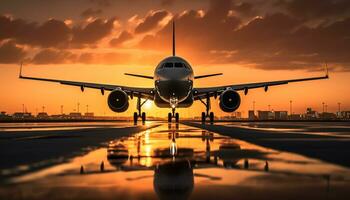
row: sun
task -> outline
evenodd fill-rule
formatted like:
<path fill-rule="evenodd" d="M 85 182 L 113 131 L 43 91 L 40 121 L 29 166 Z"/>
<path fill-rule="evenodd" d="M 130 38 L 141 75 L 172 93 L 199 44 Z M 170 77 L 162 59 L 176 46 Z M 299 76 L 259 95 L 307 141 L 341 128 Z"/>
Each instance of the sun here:
<path fill-rule="evenodd" d="M 150 109 L 152 106 L 152 102 L 151 101 L 147 101 L 147 103 L 146 101 L 144 105 L 145 109 Z"/>

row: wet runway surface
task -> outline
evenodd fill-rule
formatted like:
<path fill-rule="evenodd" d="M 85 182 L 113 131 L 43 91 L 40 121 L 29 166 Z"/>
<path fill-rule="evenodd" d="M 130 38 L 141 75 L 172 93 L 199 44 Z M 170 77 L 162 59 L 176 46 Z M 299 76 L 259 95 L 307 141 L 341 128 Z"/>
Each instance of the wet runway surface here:
<path fill-rule="evenodd" d="M 244 123 L 216 123 L 212 125 L 196 123 L 187 123 L 187 124 L 215 132 L 238 139 L 244 140 L 254 144 L 278 150 L 291 152 L 318 159 L 347 167 L 350 167 L 350 122 L 248 122 Z"/>
<path fill-rule="evenodd" d="M 1 180 L 9 176 L 19 175 L 25 173 L 47 167 L 67 161 L 75 156 L 84 154 L 114 139 L 130 135 L 139 132 L 155 125 L 148 122 L 144 125 L 135 126 L 130 123 L 115 123 L 76 123 L 75 127 L 73 123 L 41 123 L 37 124 L 27 123 L 19 123 L 17 128 L 14 124 L 1 124 L 0 127 L 5 127 L 0 133 L 0 172 Z M 12 131 L 5 131 L 9 129 Z"/>
<path fill-rule="evenodd" d="M 63 122 L 59 123 L 0 123 L 0 132 L 7 132 L 28 131 L 43 131 L 64 130 L 74 130 L 78 129 L 99 128 L 105 128 L 128 127 L 132 126 L 132 124 L 128 122 L 117 122 L 119 123 L 111 122 Z"/>
<path fill-rule="evenodd" d="M 350 177 L 350 169 L 346 167 L 297 154 L 258 145 L 235 138 L 235 135 L 220 134 L 191 126 L 176 124 L 159 123 L 153 122 L 161 125 L 133 134 L 128 134 L 109 141 L 98 148 L 90 150 L 86 154 L 74 156 L 66 162 L 61 163 L 20 175 L 9 176 L 2 180 L 2 186 L 0 190 L 0 199 L 21 199 L 25 198 L 34 199 L 283 199 L 349 199 Z M 222 125 L 232 129 L 242 130 L 227 124 Z M 247 132 L 251 131 L 250 127 L 244 127 Z"/>
<path fill-rule="evenodd" d="M 237 122 L 226 122 L 221 123 L 215 123 L 221 125 L 232 127 L 238 127 L 251 129 L 258 130 L 268 131 L 272 131 L 276 133 L 284 133 L 286 132 L 304 134 L 309 134 L 323 136 L 333 136 L 342 137 L 350 139 L 350 122 L 245 122 L 241 123 Z"/>

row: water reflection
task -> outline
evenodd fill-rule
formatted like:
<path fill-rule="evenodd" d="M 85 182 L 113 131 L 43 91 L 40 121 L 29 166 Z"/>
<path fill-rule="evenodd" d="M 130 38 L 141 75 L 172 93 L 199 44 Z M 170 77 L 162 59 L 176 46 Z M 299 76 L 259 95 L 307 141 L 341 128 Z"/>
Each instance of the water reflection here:
<path fill-rule="evenodd" d="M 280 197 L 289 197 L 291 188 L 296 192 L 298 197 L 304 197 L 308 194 L 300 193 L 306 184 L 310 190 L 316 191 L 325 190 L 327 185 L 327 195 L 331 191 L 330 186 L 337 187 L 336 181 L 347 179 L 349 172 L 337 166 L 324 163 L 294 154 L 279 152 L 259 146 L 206 131 L 176 124 L 167 124 L 132 136 L 110 141 L 106 147 L 93 151 L 86 155 L 75 159 L 64 166 L 58 166 L 41 173 L 42 179 L 34 175 L 37 185 L 49 185 L 53 188 L 64 184 L 65 189 L 69 187 L 78 190 L 81 185 L 90 185 L 89 190 L 103 191 L 107 194 L 109 199 L 121 197 L 125 199 L 151 199 L 155 198 L 164 199 L 192 199 L 220 198 L 226 198 L 234 196 L 238 199 L 245 199 L 239 191 L 244 190 L 248 193 L 260 192 L 260 196 L 268 198 L 272 192 L 278 192 Z M 55 178 L 49 177 L 50 172 L 60 173 Z M 144 198 L 143 193 L 153 194 L 148 198 Z M 79 174 L 80 166 L 84 166 L 83 174 Z M 35 184 L 28 182 L 30 191 Z M 52 194 L 50 188 L 47 194 Z M 260 190 L 262 185 L 265 190 Z"/>
<path fill-rule="evenodd" d="M 108 146 L 107 151 L 107 159 L 110 165 L 114 166 L 116 170 L 129 171 L 150 170 L 154 171 L 153 181 L 154 189 L 160 199 L 187 199 L 190 195 L 194 187 L 194 177 L 199 177 L 214 181 L 222 179 L 221 177 L 200 173 L 194 173 L 192 169 L 206 169 L 215 168 L 238 169 L 248 169 L 248 159 L 255 159 L 255 162 L 260 161 L 265 162 L 267 155 L 259 150 L 242 148 L 235 140 L 227 137 L 223 137 L 203 130 L 180 131 L 178 124 L 168 124 L 168 129 L 167 134 L 162 131 L 147 131 L 143 134 L 138 135 L 120 140 L 111 141 Z M 128 180 L 133 181 L 153 177 L 145 176 L 130 178 Z M 239 165 L 239 161 L 243 159 L 245 165 Z"/>

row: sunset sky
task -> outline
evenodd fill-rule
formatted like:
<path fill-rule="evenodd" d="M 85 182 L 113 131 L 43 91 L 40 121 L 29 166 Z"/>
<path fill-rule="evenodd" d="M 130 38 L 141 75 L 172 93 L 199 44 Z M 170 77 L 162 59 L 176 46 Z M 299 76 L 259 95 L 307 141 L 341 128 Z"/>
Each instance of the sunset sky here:
<path fill-rule="evenodd" d="M 267 110 L 269 104 L 273 110 L 289 110 L 289 101 L 293 100 L 293 113 L 303 113 L 308 106 L 322 112 L 322 101 L 328 105 L 328 111 L 337 112 L 339 101 L 343 110 L 350 110 L 350 22 L 350 1 L 345 0 L 113 0 L 0 0 L 0 111 L 14 112 L 21 111 L 24 103 L 29 112 L 35 113 L 42 110 L 43 105 L 50 114 L 60 113 L 60 105 L 64 105 L 64 112 L 72 112 L 80 101 L 80 110 L 85 113 L 87 105 L 97 115 L 106 115 L 129 116 L 135 111 L 135 100 L 132 100 L 127 112 L 114 115 L 107 105 L 107 95 L 102 96 L 99 90 L 87 89 L 82 93 L 79 88 L 52 83 L 38 82 L 18 79 L 19 63 L 24 62 L 23 74 L 30 76 L 144 87 L 152 87 L 154 83 L 150 80 L 123 76 L 124 72 L 153 75 L 155 67 L 162 58 L 171 55 L 171 20 L 175 18 L 177 38 L 177 54 L 185 58 L 192 65 L 195 75 L 223 72 L 223 76 L 197 80 L 194 87 L 213 86 L 263 81 L 268 81 L 318 76 L 324 75 L 324 66 L 327 61 L 330 72 L 330 79 L 271 87 L 267 93 L 260 89 L 250 90 L 247 96 L 242 95 L 242 104 L 238 110 L 246 116 L 248 109 L 252 109 L 254 100 L 256 110 Z M 198 116 L 206 108 L 197 101 L 192 108 L 179 110 L 182 116 Z M 144 109 L 148 114 L 165 117 L 169 109 L 159 109 L 152 105 Z M 214 110 L 218 116 L 226 115 L 219 109 L 217 100 L 212 102 Z"/>

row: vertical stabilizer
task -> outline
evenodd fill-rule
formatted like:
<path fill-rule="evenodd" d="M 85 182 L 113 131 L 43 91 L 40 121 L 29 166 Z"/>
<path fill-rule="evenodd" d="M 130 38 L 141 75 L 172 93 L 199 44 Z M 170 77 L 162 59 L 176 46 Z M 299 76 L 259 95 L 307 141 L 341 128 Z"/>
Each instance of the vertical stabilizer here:
<path fill-rule="evenodd" d="M 172 28 L 172 37 L 173 35 L 172 40 L 173 38 L 172 44 L 173 56 L 175 56 L 176 55 L 175 50 L 175 22 L 173 19 Z"/>

